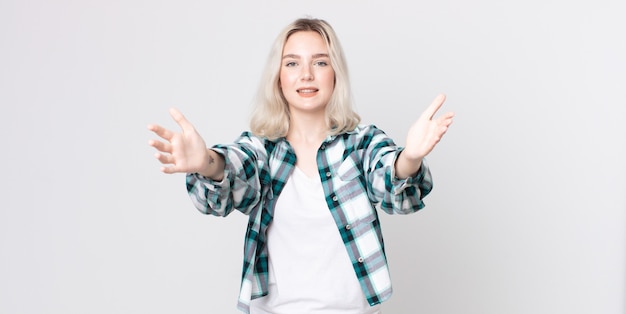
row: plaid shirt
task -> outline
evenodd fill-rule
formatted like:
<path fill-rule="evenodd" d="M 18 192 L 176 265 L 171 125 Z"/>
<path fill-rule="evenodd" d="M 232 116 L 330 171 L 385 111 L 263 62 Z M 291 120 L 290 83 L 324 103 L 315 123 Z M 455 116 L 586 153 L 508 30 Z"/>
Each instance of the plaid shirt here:
<path fill-rule="evenodd" d="M 415 212 L 425 206 L 421 199 L 432 190 L 431 174 L 424 162 L 415 176 L 402 180 L 395 178 L 394 163 L 401 149 L 384 132 L 372 125 L 358 126 L 355 130 L 334 136 L 328 136 L 318 149 L 317 163 L 327 205 L 333 217 L 365 296 L 371 305 L 381 303 L 391 296 L 392 291 L 377 208 L 389 213 L 407 214 Z M 244 248 L 244 262 L 238 308 L 248 314 L 250 299 L 268 295 L 268 272 L 267 231 L 272 221 L 276 201 L 296 165 L 296 155 L 288 142 L 283 138 L 271 141 L 257 137 L 246 131 L 232 144 L 215 146 L 211 148 L 225 157 L 224 179 L 219 183 L 197 174 L 187 174 L 187 189 L 193 203 L 202 213 L 225 217 L 235 209 L 249 216 Z"/>

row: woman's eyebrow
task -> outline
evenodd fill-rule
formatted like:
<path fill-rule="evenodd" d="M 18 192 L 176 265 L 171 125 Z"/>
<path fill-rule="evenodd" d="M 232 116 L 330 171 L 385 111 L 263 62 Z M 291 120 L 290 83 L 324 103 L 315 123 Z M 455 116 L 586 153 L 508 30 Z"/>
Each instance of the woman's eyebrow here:
<path fill-rule="evenodd" d="M 311 57 L 316 58 L 327 58 L 330 56 L 326 53 L 317 53 L 319 54 L 315 54 Z"/>
<path fill-rule="evenodd" d="M 287 54 L 282 57 L 282 59 L 292 58 L 290 59 L 298 59 L 302 58 L 298 55 L 294 54 Z M 326 53 L 318 53 L 311 56 L 314 58 L 324 58 L 324 57 L 328 58 L 330 56 Z"/>
<path fill-rule="evenodd" d="M 295 54 L 287 54 L 283 56 L 282 59 L 292 58 L 293 59 L 300 59 L 300 56 Z"/>

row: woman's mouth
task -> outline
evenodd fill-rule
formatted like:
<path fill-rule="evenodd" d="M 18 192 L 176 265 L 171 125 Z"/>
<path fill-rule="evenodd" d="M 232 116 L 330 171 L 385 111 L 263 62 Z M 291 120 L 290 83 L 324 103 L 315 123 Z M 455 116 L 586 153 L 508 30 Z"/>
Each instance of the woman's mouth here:
<path fill-rule="evenodd" d="M 313 88 L 305 88 L 301 89 L 298 89 L 297 92 L 302 95 L 310 94 L 318 92 L 320 90 Z"/>

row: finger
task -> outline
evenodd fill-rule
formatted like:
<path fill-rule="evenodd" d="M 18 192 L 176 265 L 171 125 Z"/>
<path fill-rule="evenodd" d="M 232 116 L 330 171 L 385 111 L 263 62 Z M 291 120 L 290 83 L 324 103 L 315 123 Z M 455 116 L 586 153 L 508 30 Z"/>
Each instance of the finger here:
<path fill-rule="evenodd" d="M 433 101 L 429 106 L 423 113 L 422 116 L 428 119 L 432 119 L 435 114 L 443 104 L 446 98 L 447 97 L 443 94 L 439 94 Z"/>
<path fill-rule="evenodd" d="M 167 143 L 162 143 L 164 142 L 154 140 L 150 140 L 148 143 L 149 145 L 162 152 L 169 153 L 173 152 L 172 151 L 172 145 Z"/>
<path fill-rule="evenodd" d="M 171 131 L 159 125 L 158 125 L 152 124 L 154 125 L 148 125 L 148 129 L 150 130 L 162 138 L 166 140 L 170 141 L 174 135 L 175 134 Z"/>
<path fill-rule="evenodd" d="M 175 160 L 173 156 L 172 155 L 168 155 L 157 153 L 156 152 L 155 157 L 163 164 L 175 164 Z"/>
<path fill-rule="evenodd" d="M 444 126 L 440 126 L 438 129 L 436 137 L 436 142 L 438 143 L 443 137 L 447 132 L 449 128 L 449 125 L 442 125 Z"/>
<path fill-rule="evenodd" d="M 194 126 L 190 123 L 180 111 L 175 108 L 170 108 L 169 112 L 172 117 L 181 128 L 182 128 L 183 132 L 188 133 L 192 132 L 195 130 Z"/>
<path fill-rule="evenodd" d="M 443 115 L 441 116 L 444 117 L 447 119 L 450 119 L 454 117 L 455 115 L 455 113 L 453 112 L 448 112 Z"/>
<path fill-rule="evenodd" d="M 183 172 L 178 167 L 172 166 L 163 166 L 162 168 L 161 166 L 161 171 L 167 174 L 171 174 Z"/>
<path fill-rule="evenodd" d="M 450 125 L 453 121 L 454 114 L 453 112 L 449 112 L 445 114 L 436 119 L 437 124 L 442 125 Z"/>

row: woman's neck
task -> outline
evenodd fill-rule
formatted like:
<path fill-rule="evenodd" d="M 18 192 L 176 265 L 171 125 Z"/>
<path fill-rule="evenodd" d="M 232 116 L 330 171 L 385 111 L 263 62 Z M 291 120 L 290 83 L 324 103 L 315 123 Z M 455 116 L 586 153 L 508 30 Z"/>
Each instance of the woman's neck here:
<path fill-rule="evenodd" d="M 290 125 L 287 134 L 287 139 L 290 141 L 297 141 L 301 143 L 318 144 L 324 140 L 328 134 L 329 130 L 323 115 L 318 115 L 314 116 L 308 115 L 302 115 L 292 114 L 290 117 Z"/>

